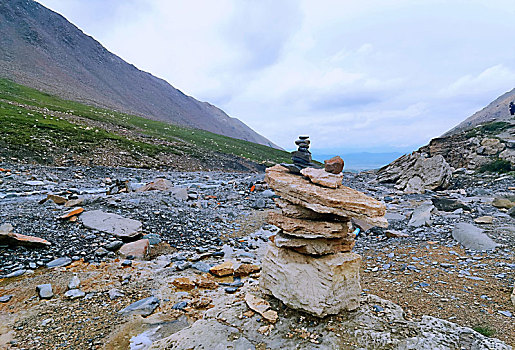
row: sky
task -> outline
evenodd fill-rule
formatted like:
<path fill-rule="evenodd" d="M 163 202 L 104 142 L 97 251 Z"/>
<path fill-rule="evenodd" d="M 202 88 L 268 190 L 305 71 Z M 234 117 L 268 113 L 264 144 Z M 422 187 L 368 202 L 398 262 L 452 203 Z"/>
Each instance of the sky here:
<path fill-rule="evenodd" d="M 332 154 L 360 152 L 410 152 L 439 136 L 499 96 L 515 87 L 515 7 L 512 0 L 365 0 L 296 0 L 204 0 L 37 0 L 43 5 L 61 14 L 112 52 L 141 69 L 166 80 L 175 87 L 197 99 L 212 103 L 285 149 L 291 150 L 298 135 L 309 134 L 314 152 Z"/>

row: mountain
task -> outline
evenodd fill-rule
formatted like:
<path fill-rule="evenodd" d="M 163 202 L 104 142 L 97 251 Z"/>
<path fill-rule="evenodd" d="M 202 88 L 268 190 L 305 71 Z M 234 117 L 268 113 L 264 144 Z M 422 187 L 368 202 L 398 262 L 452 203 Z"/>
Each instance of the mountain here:
<path fill-rule="evenodd" d="M 107 50 L 95 39 L 85 34 L 78 28 L 63 17 L 32 0 L 0 0 L 0 76 L 24 85 L 54 94 L 66 99 L 79 101 L 88 104 L 112 109 L 174 124 L 199 129 L 272 147 L 280 148 L 257 133 L 236 118 L 232 118 L 218 108 L 208 103 L 198 101 L 176 89 L 164 80 L 140 70 Z"/>
<path fill-rule="evenodd" d="M 413 161 L 419 158 L 426 159 L 441 155 L 448 164 L 456 169 L 461 168 L 479 171 L 507 172 L 515 169 L 515 116 L 511 116 L 509 110 L 509 102 L 515 102 L 515 89 L 499 97 L 487 106 L 474 114 L 458 125 L 441 136 L 433 139 L 425 146 L 412 153 L 409 157 L 403 156 L 380 170 L 380 174 L 399 167 L 403 167 L 404 159 Z"/>
<path fill-rule="evenodd" d="M 265 167 L 278 163 L 290 161 L 291 157 L 288 152 L 255 143 L 212 133 L 204 130 L 188 128 L 83 104 L 67 100 L 0 78 L 0 163 L 33 163 L 58 166 L 80 165 L 89 166 L 119 166 L 141 168 L 163 168 L 182 171 L 213 170 L 234 171 L 262 171 Z"/>
<path fill-rule="evenodd" d="M 447 132 L 442 136 L 449 136 L 466 130 L 470 130 L 480 124 L 490 123 L 494 121 L 499 122 L 513 122 L 514 118 L 510 115 L 509 108 L 510 102 L 515 102 L 515 89 L 507 92 L 496 99 L 487 106 L 466 119 L 458 125 Z"/>

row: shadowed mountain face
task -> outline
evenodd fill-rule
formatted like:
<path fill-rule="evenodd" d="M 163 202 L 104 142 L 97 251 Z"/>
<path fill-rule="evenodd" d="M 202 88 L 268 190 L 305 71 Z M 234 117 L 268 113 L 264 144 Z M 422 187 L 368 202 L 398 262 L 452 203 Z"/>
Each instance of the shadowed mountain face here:
<path fill-rule="evenodd" d="M 31 0 L 0 0 L 0 76 L 66 98 L 176 124 L 200 129 L 277 148 L 274 144 L 248 127 L 238 119 L 230 117 L 220 109 L 207 103 L 198 101 L 176 89 L 165 81 L 138 69 L 107 50 L 97 41 L 83 32 L 60 15 Z"/>
<path fill-rule="evenodd" d="M 515 88 L 497 98 L 487 106 L 481 110 L 475 113 L 455 127 L 445 133 L 443 137 L 459 133 L 463 131 L 472 129 L 478 125 L 493 122 L 513 122 L 515 118 L 510 113 L 509 106 L 510 102 L 515 102 Z"/>

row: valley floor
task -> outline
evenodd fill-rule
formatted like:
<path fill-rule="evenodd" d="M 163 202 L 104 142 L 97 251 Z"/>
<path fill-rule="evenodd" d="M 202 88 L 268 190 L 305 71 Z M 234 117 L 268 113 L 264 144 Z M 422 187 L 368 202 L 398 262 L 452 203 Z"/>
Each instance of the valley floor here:
<path fill-rule="evenodd" d="M 355 348 L 357 342 L 343 325 L 357 315 L 365 314 L 380 328 L 366 332 L 389 332 L 392 342 L 404 332 L 418 332 L 416 327 L 406 321 L 386 322 L 395 313 L 392 305 L 370 296 L 375 295 L 400 305 L 405 310 L 404 319 L 417 321 L 425 314 L 478 330 L 515 346 L 515 308 L 510 299 L 515 279 L 515 219 L 504 209 L 491 206 L 496 197 L 513 198 L 515 186 L 514 176 L 458 175 L 452 188 L 444 192 L 406 195 L 389 186 L 375 184 L 373 173 L 345 174 L 344 184 L 387 202 L 389 230 L 372 229 L 359 235 L 354 251 L 363 256 L 361 276 L 363 292 L 362 308 L 351 316 L 336 316 L 321 320 L 291 310 L 276 300 L 268 298 L 280 317 L 275 329 L 240 305 L 245 293 L 256 290 L 259 273 L 234 279 L 230 277 L 208 279 L 208 269 L 230 258 L 238 264 L 245 263 L 259 266 L 267 239 L 276 229 L 266 223 L 266 213 L 275 208 L 271 193 L 266 187 L 261 174 L 206 172 L 163 172 L 130 168 L 80 167 L 59 168 L 9 164 L 0 164 L 0 224 L 13 224 L 13 232 L 43 238 L 53 243 L 48 249 L 0 245 L 0 297 L 13 296 L 6 302 L 0 302 L 0 347 L 19 349 L 96 349 L 144 349 L 147 342 L 166 337 L 184 329 L 211 309 L 223 314 L 232 309 L 234 320 L 226 320 L 226 327 L 236 327 L 259 349 L 274 346 L 307 348 Z M 74 222 L 56 219 L 70 209 L 45 199 L 50 192 L 68 199 L 79 199 L 85 211 L 99 210 L 141 221 L 143 234 L 151 240 L 150 261 L 126 260 L 105 247 L 119 239 L 109 234 L 85 227 L 80 220 Z M 477 224 L 500 246 L 490 252 L 478 252 L 465 249 L 451 237 L 454 225 L 461 222 L 474 223 L 474 219 L 486 216 L 493 218 L 491 224 Z M 408 225 L 413 212 L 422 203 L 444 197 L 463 207 L 435 208 L 428 220 L 418 227 Z M 148 317 L 121 315 L 118 311 L 134 302 L 153 295 L 160 299 L 160 306 Z M 173 190 L 134 192 L 137 188 L 159 177 L 167 178 L 173 185 Z M 63 296 L 73 275 L 79 278 L 84 297 L 71 300 Z M 208 288 L 172 284 L 178 277 L 187 277 L 190 281 L 209 279 Z M 52 283 L 54 297 L 48 300 L 39 300 L 35 286 Z M 65 266 L 54 268 L 44 266 L 59 257 L 71 258 Z M 245 331 L 251 328 L 262 339 L 256 342 Z"/>

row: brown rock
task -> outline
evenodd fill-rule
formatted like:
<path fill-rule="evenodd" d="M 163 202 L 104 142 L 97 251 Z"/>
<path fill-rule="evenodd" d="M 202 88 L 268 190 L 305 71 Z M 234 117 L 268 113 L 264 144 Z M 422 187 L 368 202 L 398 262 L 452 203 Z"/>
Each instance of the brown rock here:
<path fill-rule="evenodd" d="M 474 221 L 475 223 L 480 224 L 492 224 L 493 222 L 493 217 L 491 216 L 480 216 L 482 217 L 475 218 Z"/>
<path fill-rule="evenodd" d="M 347 236 L 351 228 L 350 222 L 337 222 L 319 221 L 300 219 L 290 218 L 276 212 L 270 212 L 268 215 L 268 222 L 280 228 L 289 235 L 304 238 L 343 238 Z"/>
<path fill-rule="evenodd" d="M 216 289 L 218 286 L 218 284 L 211 276 L 207 275 L 206 276 L 202 276 L 198 279 L 196 283 L 199 288 L 210 289 Z"/>
<path fill-rule="evenodd" d="M 325 171 L 324 169 L 306 168 L 301 170 L 301 174 L 309 179 L 312 183 L 320 185 L 325 187 L 332 188 L 338 188 L 342 186 L 343 174 L 333 174 Z"/>
<path fill-rule="evenodd" d="M 239 277 L 247 276 L 251 274 L 259 272 L 261 268 L 257 265 L 244 263 L 239 266 L 234 272 L 234 276 Z"/>
<path fill-rule="evenodd" d="M 329 214 L 324 214 L 316 212 L 299 205 L 293 204 L 289 202 L 279 198 L 275 198 L 274 200 L 277 206 L 282 209 L 282 215 L 293 218 L 299 218 L 313 220 L 334 220 L 336 216 Z"/>
<path fill-rule="evenodd" d="M 80 214 L 85 210 L 81 207 L 72 210 L 67 212 L 59 217 L 58 218 L 62 220 L 70 218 L 73 216 L 75 216 Z"/>
<path fill-rule="evenodd" d="M 506 198 L 495 198 L 492 203 L 493 206 L 497 208 L 511 209 L 511 208 L 515 206 L 515 203 Z"/>
<path fill-rule="evenodd" d="M 352 234 L 350 232 L 347 238 L 337 238 L 329 239 L 325 238 L 309 239 L 288 236 L 284 234 L 276 234 L 274 241 L 275 245 L 280 248 L 286 248 L 291 249 L 299 253 L 304 254 L 318 256 L 343 252 L 350 252 L 355 245 L 355 241 Z"/>
<path fill-rule="evenodd" d="M 160 178 L 159 178 L 137 189 L 135 192 L 141 192 L 154 190 L 165 191 L 169 190 L 173 187 L 173 183 L 166 179 Z"/>
<path fill-rule="evenodd" d="M 209 272 L 218 277 L 222 277 L 232 275 L 234 272 L 234 268 L 233 263 L 229 261 L 225 261 L 225 262 L 216 266 L 210 268 Z"/>
<path fill-rule="evenodd" d="M 174 286 L 180 289 L 186 290 L 190 290 L 195 288 L 195 283 L 188 278 L 186 277 L 179 277 L 181 278 L 176 278 L 172 283 Z"/>
<path fill-rule="evenodd" d="M 47 200 L 51 200 L 55 203 L 59 205 L 62 205 L 66 203 L 67 201 L 67 199 L 61 196 L 56 195 L 52 194 L 48 194 L 47 196 Z"/>
<path fill-rule="evenodd" d="M 81 205 L 84 201 L 82 198 L 78 198 L 78 199 L 69 200 L 63 205 L 66 207 L 73 207 Z"/>
<path fill-rule="evenodd" d="M 336 156 L 328 160 L 324 160 L 325 167 L 324 165 L 324 167 L 325 171 L 334 174 L 338 174 L 342 172 L 344 167 L 344 162 L 342 158 L 338 156 Z"/>
<path fill-rule="evenodd" d="M 374 226 L 387 227 L 388 223 L 384 217 L 386 208 L 384 204 L 356 190 L 343 186 L 337 189 L 330 189 L 316 185 L 301 177 L 289 173 L 287 169 L 279 165 L 267 169 L 265 179 L 271 188 L 284 199 L 294 204 L 300 205 L 319 213 L 327 213 L 349 218 L 355 217 L 363 220 Z"/>
<path fill-rule="evenodd" d="M 145 260 L 148 258 L 149 248 L 149 239 L 141 239 L 134 242 L 124 244 L 119 250 L 118 253 L 125 257 L 132 256 L 137 259 L 141 260 Z"/>
<path fill-rule="evenodd" d="M 51 245 L 51 243 L 44 239 L 37 237 L 24 235 L 11 232 L 0 232 L 0 244 L 5 244 L 18 246 L 37 247 L 46 247 Z"/>

